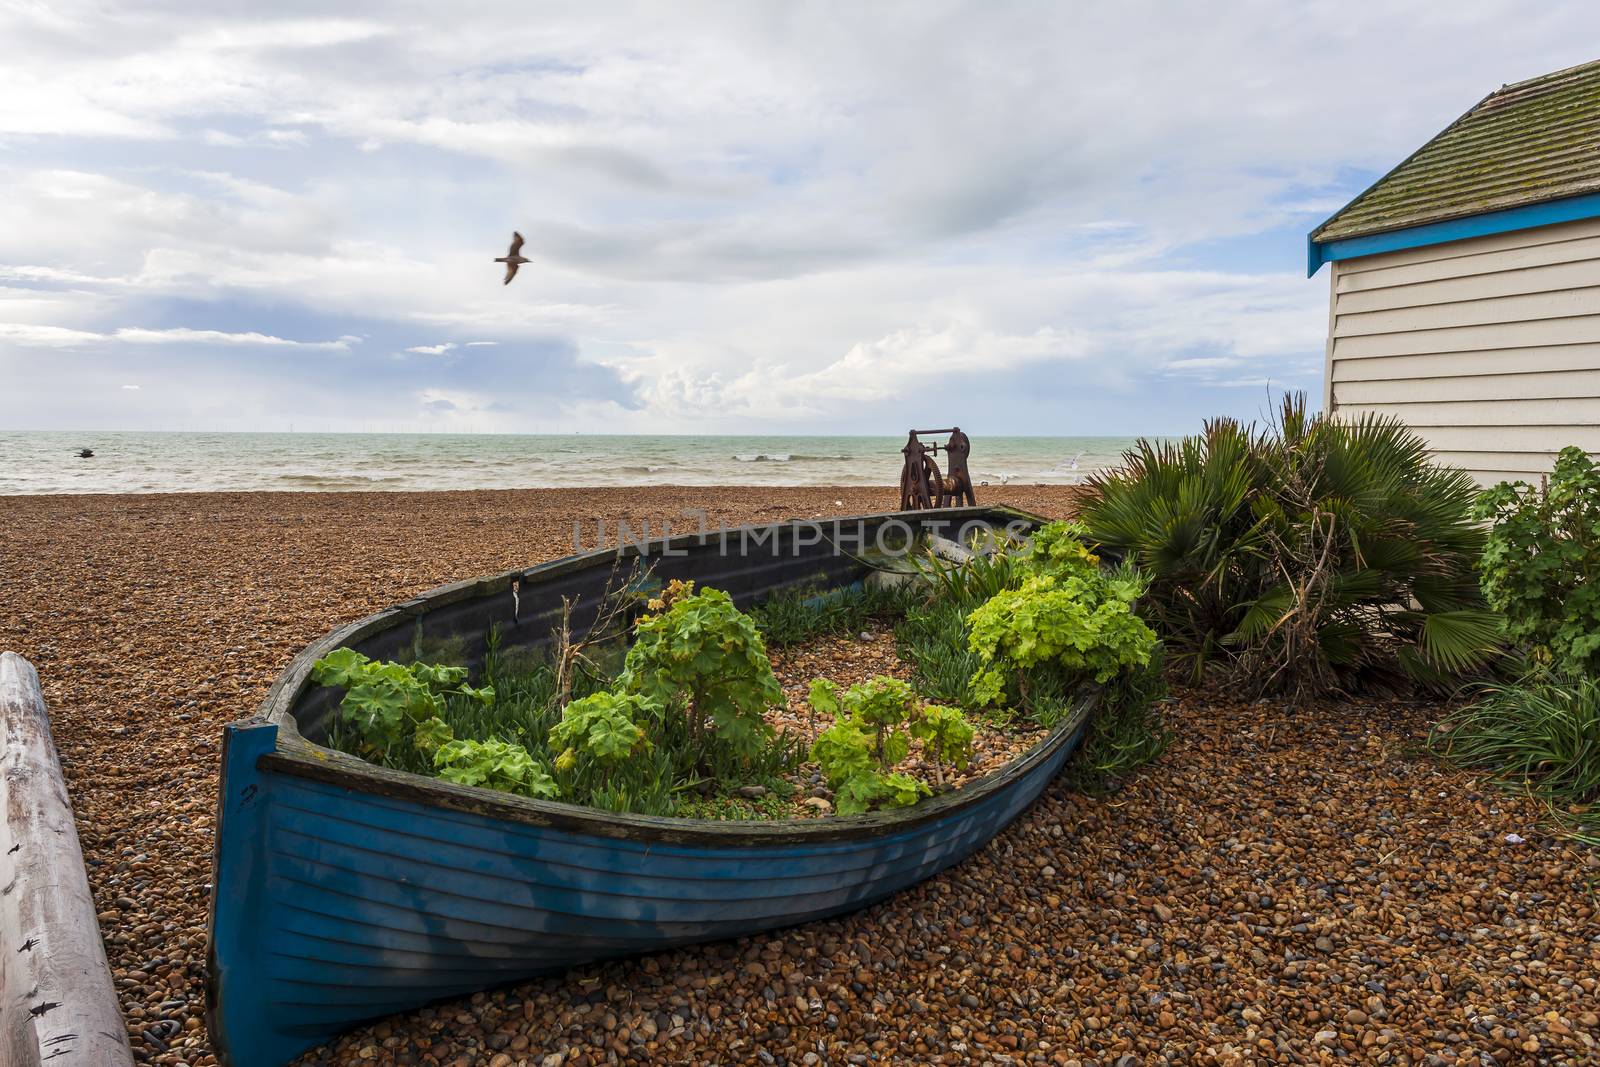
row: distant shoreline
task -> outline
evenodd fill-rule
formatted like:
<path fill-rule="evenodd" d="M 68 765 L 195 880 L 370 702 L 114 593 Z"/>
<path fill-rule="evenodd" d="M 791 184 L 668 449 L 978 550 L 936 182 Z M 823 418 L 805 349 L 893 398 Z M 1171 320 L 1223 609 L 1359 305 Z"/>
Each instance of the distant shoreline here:
<path fill-rule="evenodd" d="M 372 498 L 377 501 L 397 501 L 406 497 L 492 497 L 534 495 L 563 499 L 570 497 L 588 498 L 598 503 L 629 498 L 650 499 L 665 497 L 683 498 L 757 494 L 786 498 L 796 494 L 823 497 L 834 494 L 858 499 L 863 493 L 896 498 L 875 510 L 896 510 L 898 489 L 894 486 L 856 485 L 778 485 L 744 484 L 693 485 L 649 483 L 636 485 L 539 486 L 445 489 L 209 489 L 117 492 L 63 491 L 28 493 L 0 493 L 0 509 L 8 501 L 92 501 L 134 503 L 193 502 L 215 497 L 223 500 Z M 1008 503 L 1026 496 L 1052 500 L 1072 500 L 1084 486 L 1013 481 L 1007 486 L 977 486 L 978 504 Z"/>
<path fill-rule="evenodd" d="M 647 486 L 720 487 L 869 487 L 898 485 L 904 437 L 656 436 L 584 435 L 544 436 L 131 433 L 93 435 L 0 431 L 0 495 L 179 494 L 210 491 L 329 492 L 638 488 Z M 977 486 L 1078 484 L 1094 472 L 1117 464 L 1136 439 L 1129 437 L 974 437 L 968 470 Z"/>

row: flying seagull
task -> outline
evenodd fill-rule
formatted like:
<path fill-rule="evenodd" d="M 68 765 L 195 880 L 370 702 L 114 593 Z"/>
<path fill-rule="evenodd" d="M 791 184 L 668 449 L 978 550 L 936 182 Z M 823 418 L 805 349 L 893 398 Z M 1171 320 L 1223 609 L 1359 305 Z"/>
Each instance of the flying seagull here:
<path fill-rule="evenodd" d="M 520 265 L 530 261 L 519 254 L 525 240 L 520 233 L 514 231 L 507 255 L 503 257 L 498 257 L 493 261 L 507 264 L 504 284 L 508 285 L 515 276 Z"/>

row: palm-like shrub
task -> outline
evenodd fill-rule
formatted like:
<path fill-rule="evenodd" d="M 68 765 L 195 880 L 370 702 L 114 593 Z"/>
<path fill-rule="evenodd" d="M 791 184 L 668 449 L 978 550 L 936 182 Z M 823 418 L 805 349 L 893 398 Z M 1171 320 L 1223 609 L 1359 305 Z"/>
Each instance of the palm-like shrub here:
<path fill-rule="evenodd" d="M 1142 608 L 1166 638 L 1170 657 L 1196 679 L 1211 666 L 1254 693 L 1310 694 L 1370 687 L 1445 686 L 1494 655 L 1501 619 L 1483 606 L 1475 568 L 1484 537 L 1470 517 L 1476 489 L 1468 474 L 1429 463 L 1424 442 L 1397 420 L 1370 415 L 1354 421 L 1307 415 L 1303 393 L 1285 397 L 1277 423 L 1263 431 L 1224 418 L 1207 423 L 1202 434 L 1175 444 L 1141 443 L 1124 456 L 1124 468 L 1093 478 L 1081 517 L 1095 540 L 1135 561 L 1151 583 Z"/>

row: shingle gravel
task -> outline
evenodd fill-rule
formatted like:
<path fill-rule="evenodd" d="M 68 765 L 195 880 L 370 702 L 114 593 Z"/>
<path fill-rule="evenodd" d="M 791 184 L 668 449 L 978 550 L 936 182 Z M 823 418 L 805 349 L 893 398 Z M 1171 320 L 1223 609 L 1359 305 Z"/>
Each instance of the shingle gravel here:
<path fill-rule="evenodd" d="M 579 970 L 394 1018 L 306 1056 L 304 1064 L 793 1063 L 1378 1063 L 1600 1063 L 1600 861 L 1543 831 L 1538 810 L 1417 757 L 1416 742 L 1437 709 L 1400 704 L 1241 705 L 1215 693 L 1187 693 L 1175 712 L 1178 743 L 1116 797 L 1094 800 L 1054 786 L 1031 812 L 969 863 L 864 912 L 773 935 Z M 0 645 L 31 658 L 40 670 L 118 986 L 141 1062 L 198 1066 L 215 1063 L 200 1017 L 217 751 L 221 725 L 250 711 L 299 647 L 332 627 L 448 580 L 529 564 L 570 550 L 574 518 L 677 518 L 682 508 L 707 507 L 714 523 L 881 510 L 894 502 L 886 489 L 648 489 L 432 494 L 244 494 L 0 499 Z M 1070 508 L 1071 490 L 1010 486 L 989 496 L 1053 515 Z"/>

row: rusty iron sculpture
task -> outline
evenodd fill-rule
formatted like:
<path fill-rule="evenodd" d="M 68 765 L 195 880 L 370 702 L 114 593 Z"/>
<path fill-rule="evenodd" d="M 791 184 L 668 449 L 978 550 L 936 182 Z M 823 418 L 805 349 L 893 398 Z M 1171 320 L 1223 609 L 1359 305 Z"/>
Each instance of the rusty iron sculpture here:
<path fill-rule="evenodd" d="M 911 430 L 902 452 L 905 458 L 900 480 L 901 510 L 919 510 L 951 506 L 957 504 L 975 505 L 973 486 L 967 463 L 970 450 L 970 439 L 957 426 L 947 429 L 925 430 Z M 949 435 L 945 444 L 925 443 L 918 436 Z M 934 456 L 940 451 L 945 451 L 947 470 L 942 473 Z"/>

